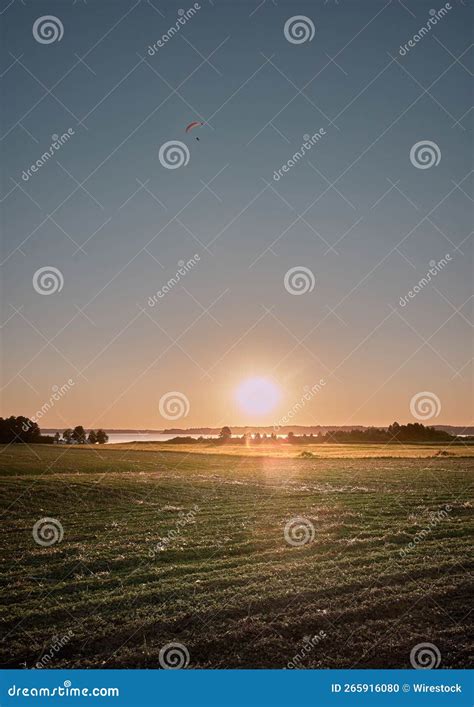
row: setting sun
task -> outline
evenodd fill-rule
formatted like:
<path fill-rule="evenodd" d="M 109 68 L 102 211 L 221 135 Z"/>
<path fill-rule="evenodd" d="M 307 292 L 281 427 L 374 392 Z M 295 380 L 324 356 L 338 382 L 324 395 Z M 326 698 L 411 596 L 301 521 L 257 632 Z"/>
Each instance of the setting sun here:
<path fill-rule="evenodd" d="M 242 382 L 236 390 L 235 395 L 238 404 L 241 409 L 248 414 L 261 415 L 269 412 L 275 408 L 280 399 L 280 389 L 271 381 L 262 377 L 253 377 Z"/>
<path fill-rule="evenodd" d="M 2 101 L 0 219 L 0 437 L 0 585 L 0 707 L 32 704 L 67 707 L 155 707 L 158 700 L 169 707 L 308 707 L 309 697 L 324 707 L 474 707 L 471 692 L 472 483 L 474 476 L 472 213 L 474 176 L 472 102 L 474 0 L 196 0 L 0 0 Z"/>

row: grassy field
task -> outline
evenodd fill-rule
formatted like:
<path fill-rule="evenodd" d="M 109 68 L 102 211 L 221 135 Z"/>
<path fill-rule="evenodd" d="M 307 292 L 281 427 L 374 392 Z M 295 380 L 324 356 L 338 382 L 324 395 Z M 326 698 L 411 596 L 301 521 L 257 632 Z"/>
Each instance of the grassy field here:
<path fill-rule="evenodd" d="M 410 667 L 410 650 L 417 644 L 430 641 L 441 651 L 441 667 L 468 667 L 469 571 L 472 565 L 469 554 L 470 488 L 474 458 L 432 457 L 439 446 L 425 454 L 431 458 L 366 458 L 366 450 L 352 449 L 352 459 L 337 453 L 313 459 L 290 457 L 192 453 L 123 446 L 90 449 L 14 445 L 1 449 L 2 505 L 2 573 L 0 662 L 5 667 L 34 666 L 53 652 L 48 667 L 157 667 L 160 648 L 171 641 L 184 644 L 189 652 L 191 668 L 283 668 L 300 655 L 298 665 L 305 668 L 368 667 Z M 46 548 L 36 543 L 31 533 L 35 522 L 44 517 L 59 519 L 65 533 L 61 541 Z M 287 522 L 302 516 L 310 542 L 293 546 L 284 536 Z M 322 638 L 307 650 L 307 637 L 318 634 Z M 58 652 L 50 649 L 66 636 Z M 293 543 L 302 539 L 289 534 Z"/>
<path fill-rule="evenodd" d="M 168 453 L 172 451 L 176 452 L 198 454 L 216 454 L 228 456 L 242 456 L 284 458 L 297 458 L 308 453 L 317 458 L 327 459 L 332 458 L 350 459 L 375 458 L 429 458 L 440 455 L 463 457 L 474 457 L 474 445 L 461 442 L 426 443 L 413 444 L 385 443 L 347 444 L 290 444 L 284 443 L 276 444 L 268 443 L 252 444 L 248 446 L 230 443 L 220 445 L 213 442 L 187 443 L 172 444 L 164 442 L 134 442 L 113 444 L 114 449 L 148 451 Z"/>

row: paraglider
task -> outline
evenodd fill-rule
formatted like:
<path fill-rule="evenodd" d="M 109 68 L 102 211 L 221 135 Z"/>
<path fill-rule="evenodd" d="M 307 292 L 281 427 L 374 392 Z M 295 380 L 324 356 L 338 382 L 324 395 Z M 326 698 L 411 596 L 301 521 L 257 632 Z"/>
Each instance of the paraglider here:
<path fill-rule="evenodd" d="M 185 131 L 187 134 L 191 132 L 194 128 L 200 127 L 204 125 L 205 124 L 199 121 L 193 121 L 186 127 Z M 196 136 L 196 140 L 199 141 L 199 137 Z"/>

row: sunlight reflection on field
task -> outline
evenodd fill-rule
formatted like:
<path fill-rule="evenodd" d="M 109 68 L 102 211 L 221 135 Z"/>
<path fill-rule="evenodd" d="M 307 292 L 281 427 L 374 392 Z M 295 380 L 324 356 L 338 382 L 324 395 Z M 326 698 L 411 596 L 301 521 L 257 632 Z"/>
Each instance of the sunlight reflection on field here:
<path fill-rule="evenodd" d="M 304 454 L 306 458 L 329 459 L 343 458 L 347 459 L 378 458 L 432 458 L 436 456 L 444 456 L 469 457 L 474 456 L 474 447 L 466 444 L 435 444 L 431 445 L 423 444 L 356 444 L 352 445 L 344 444 L 325 444 L 309 445 L 283 444 L 233 445 L 235 444 L 217 445 L 212 443 L 186 444 L 153 443 L 135 442 L 137 443 L 115 444 L 109 448 L 124 450 L 133 450 L 171 453 L 180 452 L 196 454 L 211 454 L 246 457 L 299 458 Z"/>

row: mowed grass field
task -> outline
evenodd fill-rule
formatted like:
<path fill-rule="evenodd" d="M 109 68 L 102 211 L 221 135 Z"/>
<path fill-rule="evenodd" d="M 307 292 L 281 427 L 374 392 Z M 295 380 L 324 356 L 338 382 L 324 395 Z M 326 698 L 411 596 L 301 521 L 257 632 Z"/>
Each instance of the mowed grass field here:
<path fill-rule="evenodd" d="M 125 450 L 153 451 L 167 453 L 174 450 L 182 453 L 203 454 L 215 454 L 227 456 L 242 456 L 284 458 L 295 458 L 309 452 L 313 457 L 325 459 L 336 458 L 349 458 L 353 459 L 372 458 L 430 458 L 436 455 L 457 456 L 457 457 L 474 456 L 474 444 L 455 442 L 407 444 L 384 443 L 344 444 L 293 444 L 283 443 L 277 444 L 267 443 L 253 444 L 246 446 L 241 444 L 229 443 L 222 445 L 204 441 L 198 444 L 186 443 L 173 444 L 161 442 L 138 442 L 114 444 L 114 448 Z"/>
<path fill-rule="evenodd" d="M 160 649 L 169 642 L 180 642 L 189 650 L 191 668 L 283 668 L 299 654 L 301 668 L 410 667 L 410 650 L 421 642 L 435 643 L 441 654 L 441 668 L 467 667 L 470 661 L 468 641 L 472 522 L 470 496 L 474 458 L 320 458 L 276 457 L 205 454 L 124 447 L 78 448 L 12 445 L 0 449 L 0 472 L 2 484 L 1 623 L 0 661 L 3 667 L 33 667 L 60 637 L 70 636 L 48 667 L 157 668 Z M 37 544 L 31 535 L 34 523 L 45 516 L 59 520 L 64 530 L 63 540 L 47 548 Z M 288 543 L 283 532 L 287 521 L 300 516 L 314 528 L 314 539 L 298 547 Z M 325 636 L 307 652 L 305 639 L 323 631 Z M 432 514 L 448 508 L 443 517 L 434 523 Z"/>

